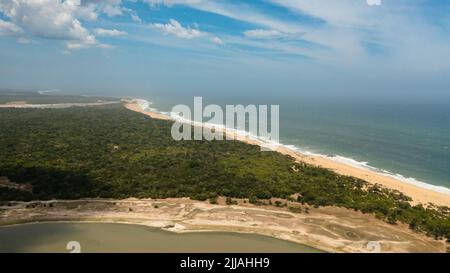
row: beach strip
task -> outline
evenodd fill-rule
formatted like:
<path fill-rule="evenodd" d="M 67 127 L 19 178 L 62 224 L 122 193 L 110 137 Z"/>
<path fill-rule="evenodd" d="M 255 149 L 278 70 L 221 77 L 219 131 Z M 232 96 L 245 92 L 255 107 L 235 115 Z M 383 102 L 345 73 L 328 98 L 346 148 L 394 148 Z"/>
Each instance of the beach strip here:
<path fill-rule="evenodd" d="M 406 182 L 389 175 L 343 163 L 322 156 L 305 154 L 281 145 L 274 150 L 282 154 L 291 156 L 297 161 L 324 168 L 331 170 L 341 175 L 350 176 L 364 180 L 372 184 L 378 184 L 390 189 L 399 191 L 413 199 L 412 204 L 425 204 L 432 203 L 438 206 L 445 206 L 450 207 L 450 195 L 444 192 L 441 192 L 419 186 L 415 184 Z M 124 100 L 124 104 L 127 109 L 144 114 L 154 119 L 173 120 L 170 116 L 143 108 L 139 101 L 133 100 Z M 222 131 L 227 134 L 234 134 L 237 141 L 242 141 L 249 144 L 267 147 L 267 143 L 241 134 L 236 134 L 235 130 L 218 127 L 213 127 L 217 130 Z"/>

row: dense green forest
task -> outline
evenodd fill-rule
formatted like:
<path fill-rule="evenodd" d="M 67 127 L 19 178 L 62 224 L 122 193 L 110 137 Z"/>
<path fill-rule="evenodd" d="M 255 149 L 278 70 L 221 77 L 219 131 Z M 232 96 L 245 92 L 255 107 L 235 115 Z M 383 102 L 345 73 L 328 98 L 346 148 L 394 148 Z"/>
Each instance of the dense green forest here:
<path fill-rule="evenodd" d="M 413 229 L 422 231 L 437 238 L 445 237 L 450 241 L 450 220 L 448 208 L 427 208 L 420 205 L 410 206 L 409 198 L 398 192 L 371 185 L 359 179 L 338 175 L 328 170 L 294 162 L 293 158 L 273 152 L 261 152 L 259 147 L 235 141 L 175 141 L 170 137 L 171 122 L 151 119 L 139 113 L 130 111 L 119 105 L 94 107 L 75 107 L 63 109 L 0 109 L 0 176 L 5 176 L 17 183 L 30 183 L 33 187 L 32 192 L 0 187 L 0 200 L 65 199 L 88 197 L 122 198 L 131 197 L 145 198 L 188 197 L 199 200 L 223 196 L 238 198 L 248 198 L 252 201 L 274 197 L 288 198 L 295 193 L 300 194 L 296 201 L 318 207 L 334 205 L 374 214 L 378 217 L 393 224 L 397 222 L 407 223 Z"/>

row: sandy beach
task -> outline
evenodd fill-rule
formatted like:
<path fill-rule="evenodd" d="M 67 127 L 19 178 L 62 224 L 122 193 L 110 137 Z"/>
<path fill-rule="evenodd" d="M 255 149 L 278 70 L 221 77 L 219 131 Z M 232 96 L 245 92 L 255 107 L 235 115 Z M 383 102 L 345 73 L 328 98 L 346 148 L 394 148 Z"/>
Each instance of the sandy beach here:
<path fill-rule="evenodd" d="M 408 225 L 400 223 L 392 225 L 378 219 L 373 215 L 331 206 L 316 208 L 285 200 L 287 207 L 282 208 L 267 204 L 258 206 L 250 204 L 244 199 L 236 199 L 238 205 L 226 205 L 225 197 L 218 197 L 218 204 L 191 200 L 187 198 L 151 199 L 139 199 L 131 198 L 123 200 L 101 199 L 59 200 L 23 202 L 9 202 L 0 207 L 0 226 L 27 223 L 53 221 L 70 221 L 135 224 L 159 228 L 174 232 L 197 232 L 218 231 L 261 234 L 310 246 L 329 252 L 373 252 L 370 242 L 380 244 L 380 252 L 446 252 L 448 245 L 444 240 L 437 240 L 409 229 Z M 377 183 L 391 189 L 398 190 L 411 197 L 415 203 L 433 203 L 437 205 L 450 206 L 450 197 L 445 194 L 426 189 L 368 170 L 358 168 L 318 156 L 307 155 L 279 146 L 276 151 L 293 157 L 298 161 L 330 169 L 340 174 L 361 178 L 371 183 Z M 157 112 L 143 111 L 141 106 L 136 102 L 124 100 L 124 106 L 130 110 L 144 114 L 154 119 L 171 120 L 169 116 Z M 266 145 L 257 140 L 236 134 L 236 139 L 254 145 Z M 290 211 L 288 207 L 300 207 L 302 213 Z M 235 132 L 217 128 L 227 134 Z"/>
<path fill-rule="evenodd" d="M 340 162 L 324 157 L 304 154 L 287 148 L 282 146 L 277 146 L 276 151 L 293 157 L 299 162 L 303 162 L 309 164 L 329 169 L 339 174 L 355 177 L 366 181 L 373 184 L 379 184 L 390 189 L 399 191 L 412 198 L 413 200 L 412 204 L 425 204 L 432 203 L 438 206 L 446 206 L 450 207 L 450 195 L 440 192 L 418 186 L 414 184 L 403 181 L 387 175 L 366 169 L 360 168 Z M 169 116 L 160 113 L 149 111 L 144 111 L 140 105 L 135 101 L 129 101 L 125 100 L 124 106 L 129 109 L 149 116 L 156 119 L 171 120 Z M 241 135 L 235 135 L 237 140 L 245 142 L 254 145 L 264 146 L 266 144 L 260 141 Z M 227 129 L 215 128 L 217 130 L 222 130 L 224 133 L 233 134 L 235 133 L 231 131 L 227 131 Z"/>

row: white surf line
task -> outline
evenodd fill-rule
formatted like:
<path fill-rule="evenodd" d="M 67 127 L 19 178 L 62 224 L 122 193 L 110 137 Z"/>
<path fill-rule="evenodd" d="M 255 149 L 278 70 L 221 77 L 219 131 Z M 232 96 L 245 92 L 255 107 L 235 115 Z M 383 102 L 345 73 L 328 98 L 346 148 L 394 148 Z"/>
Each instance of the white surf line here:
<path fill-rule="evenodd" d="M 216 124 L 196 122 L 182 117 L 177 113 L 165 112 L 161 112 L 154 108 L 151 108 L 152 102 L 142 99 L 133 99 L 141 108 L 144 111 L 155 112 L 165 116 L 172 120 L 189 124 L 196 126 L 203 126 L 210 129 L 213 128 L 221 131 L 225 133 L 229 133 L 245 137 L 258 142 L 261 145 L 274 145 L 281 146 L 297 154 L 305 156 L 317 156 L 349 166 L 367 171 L 384 176 L 393 178 L 401 182 L 413 185 L 423 189 L 431 190 L 438 193 L 442 193 L 450 196 L 450 189 L 444 186 L 440 186 L 408 177 L 382 169 L 376 167 L 370 166 L 368 162 L 361 162 L 350 158 L 337 155 L 331 156 L 321 154 L 303 150 L 293 145 L 278 143 L 273 143 L 260 137 L 252 135 L 246 132 Z"/>
<path fill-rule="evenodd" d="M 418 187 L 424 189 L 430 190 L 436 192 L 445 194 L 450 196 L 450 188 L 443 186 L 439 186 L 410 177 L 406 177 L 402 174 L 394 173 L 384 169 L 379 168 L 369 165 L 369 162 L 358 161 L 354 159 L 342 156 L 337 155 L 331 156 L 311 152 L 307 151 L 303 151 L 292 145 L 287 145 L 287 148 L 293 151 L 303 155 L 308 155 L 320 157 L 330 160 L 356 168 L 368 171 L 381 175 L 388 177 L 393 178 L 404 183 L 410 184 Z"/>
<path fill-rule="evenodd" d="M 41 95 L 45 95 L 43 94 L 58 92 L 63 91 L 60 89 L 50 89 L 48 90 L 42 90 L 36 91 Z"/>

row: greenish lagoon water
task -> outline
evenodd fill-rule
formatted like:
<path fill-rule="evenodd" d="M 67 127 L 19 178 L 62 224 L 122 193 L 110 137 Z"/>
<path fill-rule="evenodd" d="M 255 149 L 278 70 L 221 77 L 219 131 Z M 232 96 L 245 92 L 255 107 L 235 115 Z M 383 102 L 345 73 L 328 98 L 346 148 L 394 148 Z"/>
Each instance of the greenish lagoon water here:
<path fill-rule="evenodd" d="M 137 225 L 101 223 L 34 223 L 28 224 L 0 227 L 0 253 L 21 252 L 70 252 L 66 247 L 69 242 L 74 241 L 79 242 L 82 252 L 161 252 L 165 253 L 176 252 L 224 252 L 228 253 L 239 252 L 283 252 L 306 253 L 322 252 L 314 248 L 261 235 L 219 232 L 204 232 L 179 234 L 149 227 Z"/>

